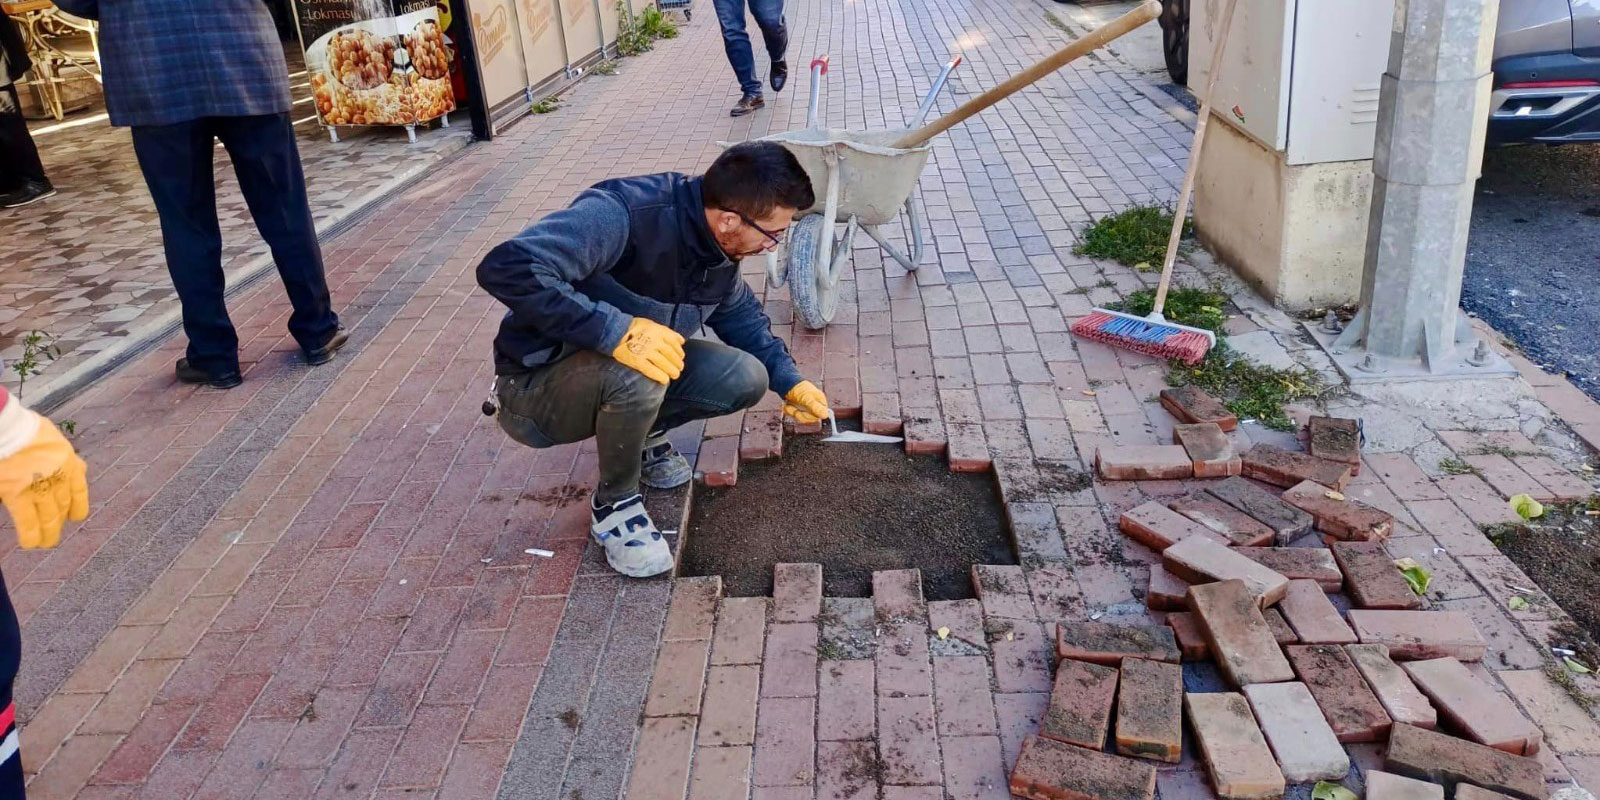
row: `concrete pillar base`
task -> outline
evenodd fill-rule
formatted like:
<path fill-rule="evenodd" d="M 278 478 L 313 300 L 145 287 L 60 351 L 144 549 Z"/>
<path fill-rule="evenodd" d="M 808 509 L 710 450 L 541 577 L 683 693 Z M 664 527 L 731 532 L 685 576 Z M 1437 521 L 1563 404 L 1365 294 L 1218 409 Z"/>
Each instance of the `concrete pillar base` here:
<path fill-rule="evenodd" d="M 1475 334 L 1464 313 L 1459 313 L 1452 330 L 1430 333 L 1427 351 L 1433 355 L 1407 359 L 1389 358 L 1371 353 L 1363 344 L 1360 333 L 1366 324 L 1367 310 L 1362 308 L 1343 331 L 1328 330 L 1321 322 L 1303 322 L 1302 326 L 1329 356 L 1342 376 L 1352 385 L 1390 382 L 1453 380 L 1458 379 L 1514 378 L 1519 374 L 1515 367 Z"/>
<path fill-rule="evenodd" d="M 1215 114 L 1203 148 L 1196 180 L 1193 216 L 1199 242 L 1272 303 L 1292 311 L 1357 303 L 1360 297 L 1373 176 L 1371 160 L 1302 165 L 1288 165 L 1283 154 L 1265 147 L 1229 124 L 1224 116 Z"/>

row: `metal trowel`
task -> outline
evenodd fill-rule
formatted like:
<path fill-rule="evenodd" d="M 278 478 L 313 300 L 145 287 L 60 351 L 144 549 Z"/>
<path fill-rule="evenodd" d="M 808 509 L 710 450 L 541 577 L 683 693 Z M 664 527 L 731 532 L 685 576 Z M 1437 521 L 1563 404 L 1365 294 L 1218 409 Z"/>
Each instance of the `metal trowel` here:
<path fill-rule="evenodd" d="M 903 441 L 902 437 L 874 434 L 852 431 L 842 431 L 838 428 L 836 416 L 830 408 L 828 418 L 832 433 L 821 441 L 828 442 L 855 443 L 899 443 Z"/>

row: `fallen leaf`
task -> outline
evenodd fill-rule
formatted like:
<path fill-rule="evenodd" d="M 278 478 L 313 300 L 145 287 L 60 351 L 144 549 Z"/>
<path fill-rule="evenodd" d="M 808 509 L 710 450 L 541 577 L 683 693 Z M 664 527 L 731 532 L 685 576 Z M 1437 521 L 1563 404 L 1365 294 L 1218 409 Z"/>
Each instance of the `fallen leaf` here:
<path fill-rule="evenodd" d="M 1097 395 L 1097 392 L 1093 390 L 1081 390 L 1081 394 L 1085 396 L 1093 397 Z"/>
<path fill-rule="evenodd" d="M 1525 599 L 1520 596 L 1512 596 L 1508 602 L 1508 608 L 1513 611 L 1522 610 L 1528 608 L 1529 604 Z"/>
<path fill-rule="evenodd" d="M 1420 596 L 1425 594 L 1431 583 L 1431 575 L 1428 571 L 1412 558 L 1400 558 L 1393 563 L 1399 568 L 1406 581 L 1415 594 Z"/>
<path fill-rule="evenodd" d="M 1544 506 L 1528 494 L 1519 494 L 1509 498 L 1508 503 L 1512 510 L 1527 522 L 1540 517 L 1544 514 Z"/>
<path fill-rule="evenodd" d="M 1580 465 L 1580 469 L 1585 472 L 1595 472 L 1595 468 L 1587 464 Z"/>
<path fill-rule="evenodd" d="M 1564 657 L 1563 660 L 1565 665 L 1569 671 L 1579 674 L 1588 674 L 1592 672 L 1590 668 L 1582 663 L 1570 657 Z"/>
<path fill-rule="evenodd" d="M 1341 492 L 1330 490 L 1325 493 L 1325 497 L 1332 500 L 1339 501 L 1343 501 L 1347 498 Z"/>
<path fill-rule="evenodd" d="M 941 626 L 936 632 L 940 640 L 946 640 L 950 633 L 950 629 L 946 626 Z"/>
<path fill-rule="evenodd" d="M 1311 796 L 1315 800 L 1359 800 L 1356 794 L 1340 784 L 1326 781 L 1319 781 L 1314 785 Z"/>

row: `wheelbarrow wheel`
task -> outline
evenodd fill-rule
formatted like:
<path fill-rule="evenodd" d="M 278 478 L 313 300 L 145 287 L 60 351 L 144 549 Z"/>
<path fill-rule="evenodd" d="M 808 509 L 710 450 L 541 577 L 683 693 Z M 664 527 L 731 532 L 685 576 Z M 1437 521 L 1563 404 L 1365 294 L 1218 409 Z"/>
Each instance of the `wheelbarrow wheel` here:
<path fill-rule="evenodd" d="M 837 312 L 839 288 L 837 280 L 829 284 L 828 266 L 819 262 L 821 238 L 832 235 L 832 231 L 824 228 L 822 214 L 811 214 L 795 223 L 789 235 L 787 248 L 788 282 L 795 317 L 808 329 L 815 330 L 825 328 Z M 847 250 L 851 247 L 848 240 L 838 246 Z M 835 253 L 836 258 L 848 257 L 847 253 Z"/>

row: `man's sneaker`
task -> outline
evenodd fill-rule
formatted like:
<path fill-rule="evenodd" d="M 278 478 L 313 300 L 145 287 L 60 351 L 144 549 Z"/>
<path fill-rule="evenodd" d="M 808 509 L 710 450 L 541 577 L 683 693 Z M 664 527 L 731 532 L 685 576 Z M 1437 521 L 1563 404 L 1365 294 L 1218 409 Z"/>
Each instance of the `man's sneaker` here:
<path fill-rule="evenodd" d="M 786 84 L 789 72 L 788 64 L 786 60 L 776 60 L 771 63 L 770 74 L 770 84 L 774 92 L 781 92 Z"/>
<path fill-rule="evenodd" d="M 19 208 L 53 196 L 57 193 L 50 181 L 29 181 L 24 183 L 22 187 L 10 192 L 0 195 L 0 208 Z"/>
<path fill-rule="evenodd" d="M 693 477 L 692 469 L 686 458 L 677 452 L 663 433 L 647 437 L 642 453 L 641 483 L 653 489 L 673 489 L 686 483 Z"/>
<path fill-rule="evenodd" d="M 671 571 L 674 563 L 672 552 L 646 510 L 642 497 L 637 494 L 607 505 L 592 505 L 591 535 L 605 548 L 607 560 L 611 567 L 623 575 L 638 578 L 645 578 Z"/>
<path fill-rule="evenodd" d="M 737 117 L 743 116 L 751 113 L 758 109 L 764 107 L 764 98 L 759 94 L 747 94 L 730 110 L 730 116 Z"/>

